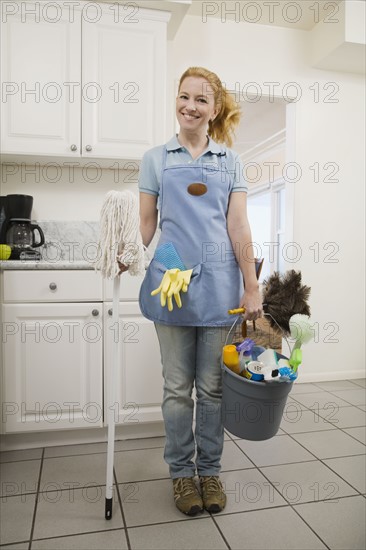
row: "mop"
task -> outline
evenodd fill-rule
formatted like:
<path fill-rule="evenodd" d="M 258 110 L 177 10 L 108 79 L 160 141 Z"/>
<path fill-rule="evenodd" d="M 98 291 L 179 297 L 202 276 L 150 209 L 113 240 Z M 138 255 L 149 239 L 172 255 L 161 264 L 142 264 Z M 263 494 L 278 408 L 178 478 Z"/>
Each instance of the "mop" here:
<path fill-rule="evenodd" d="M 95 269 L 99 271 L 103 278 L 113 279 L 113 313 L 112 320 L 114 326 L 119 326 L 119 311 L 120 279 L 117 259 L 123 264 L 128 266 L 128 270 L 131 275 L 141 275 L 145 273 L 143 244 L 139 229 L 139 217 L 137 197 L 130 191 L 119 192 L 110 190 L 107 194 L 101 210 L 100 225 L 100 238 L 98 248 L 98 258 L 95 264 Z M 114 341 L 112 361 L 109 367 L 108 375 L 107 402 L 108 435 L 105 510 L 105 519 L 110 520 L 112 516 L 115 425 L 115 414 L 117 370 L 120 352 L 119 347 L 119 329 L 118 336 Z"/>

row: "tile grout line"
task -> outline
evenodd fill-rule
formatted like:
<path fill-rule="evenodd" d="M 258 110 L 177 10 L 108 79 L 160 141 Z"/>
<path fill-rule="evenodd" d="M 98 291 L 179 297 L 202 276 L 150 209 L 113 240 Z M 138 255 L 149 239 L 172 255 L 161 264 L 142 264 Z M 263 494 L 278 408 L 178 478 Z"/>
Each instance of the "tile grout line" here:
<path fill-rule="evenodd" d="M 366 446 L 365 444 L 354 436 L 344 431 L 348 429 L 359 428 L 366 428 L 366 425 L 362 426 L 347 426 L 341 427 L 334 424 L 330 422 L 314 412 L 320 419 L 325 421 L 332 427 L 341 431 L 362 445 Z M 306 430 L 299 432 L 287 432 L 285 427 L 280 428 L 286 433 L 278 435 L 299 435 L 317 433 L 324 433 L 328 431 L 334 432 L 334 429 L 314 430 Z M 351 456 L 357 456 L 356 454 Z M 335 456 L 331 458 L 336 458 Z M 306 412 L 308 411 L 303 411 Z"/>
<path fill-rule="evenodd" d="M 283 504 L 279 504 L 274 506 L 263 508 L 255 508 L 247 510 L 243 510 L 230 512 L 225 512 L 225 510 L 215 515 L 215 517 L 226 517 L 236 515 L 245 514 L 253 512 L 271 511 L 272 510 L 292 507 L 293 506 L 298 506 L 304 504 L 313 504 L 313 502 L 300 503 L 292 505 L 285 501 Z M 168 525 L 176 523 L 181 523 L 185 524 L 186 522 L 195 521 L 205 521 L 211 517 L 214 519 L 211 514 L 206 515 L 197 516 L 187 519 L 177 519 L 165 521 L 166 522 L 162 521 L 151 523 L 131 525 L 128 529 L 138 529 L 144 527 L 151 527 L 161 525 L 161 526 Z M 343 500 L 348 498 L 363 497 L 365 495 L 349 495 L 339 498 Z M 324 501 L 320 500 L 318 502 L 328 503 L 328 499 Z M 108 532 L 107 530 L 102 532 Z M 81 534 L 87 534 L 86 532 Z"/>
<path fill-rule="evenodd" d="M 333 548 L 332 548 L 326 544 L 320 536 L 316 532 L 300 514 L 296 509 L 295 506 L 297 506 L 303 504 L 308 504 L 306 503 L 300 503 L 297 505 L 292 506 L 290 505 L 293 510 L 300 518 L 309 528 L 320 540 L 325 546 L 328 550 L 333 550 Z M 348 498 L 352 498 L 360 496 L 361 495 L 347 495 L 349 496 L 339 497 L 343 499 Z M 320 500 L 318 502 L 326 502 L 328 501 Z"/>
<path fill-rule="evenodd" d="M 276 464 L 264 466 L 258 466 L 247 456 L 245 452 L 240 446 L 236 444 L 237 447 L 244 455 L 254 466 L 254 468 L 258 470 L 260 474 L 264 475 L 271 485 L 276 489 L 276 488 L 264 474 L 260 469 L 261 468 L 269 467 L 284 466 L 292 464 L 302 464 L 302 463 L 319 461 L 322 465 L 328 469 L 354 490 L 356 491 L 357 495 L 350 495 L 355 496 L 363 495 L 363 493 L 346 480 L 339 474 L 329 466 L 322 460 L 329 460 L 333 458 L 348 458 L 356 456 L 364 456 L 363 454 L 357 455 L 351 455 L 339 457 L 332 457 L 325 459 L 318 458 L 313 452 L 308 449 L 294 438 L 293 438 L 291 434 L 287 434 L 291 439 L 297 443 L 313 456 L 316 460 L 308 460 L 291 463 Z M 322 501 L 327 500 L 333 500 L 331 499 L 322 499 Z M 235 444 L 235 441 L 241 441 L 239 440 L 232 440 Z M 314 433 L 312 432 L 303 432 L 306 433 Z M 285 497 L 279 493 L 281 497 Z"/>
<path fill-rule="evenodd" d="M 330 384 L 333 382 L 348 382 L 352 383 L 355 387 L 355 389 L 360 388 L 365 388 L 353 381 L 353 379 L 340 379 L 342 380 L 335 380 L 327 382 L 328 381 L 312 382 L 316 387 L 319 387 L 324 390 L 324 388 L 319 384 L 325 384 L 323 383 Z M 351 390 L 354 388 L 346 388 L 345 390 L 349 389 Z M 354 379 L 355 380 L 363 380 L 362 378 L 360 379 Z M 344 391 L 342 390 L 335 390 L 338 391 Z M 327 390 L 326 390 L 324 391 L 329 391 Z"/>
<path fill-rule="evenodd" d="M 343 481 L 358 493 L 358 495 L 352 495 L 354 496 L 358 496 L 362 493 L 347 481 L 339 474 L 327 465 L 324 461 L 325 460 L 329 460 L 337 458 L 349 458 L 357 456 L 364 456 L 363 454 L 357 455 L 347 455 L 339 457 L 331 457 L 325 458 L 323 459 L 316 456 L 313 452 L 306 448 L 303 444 L 298 441 L 290 434 L 288 434 L 291 439 L 292 439 L 302 447 L 308 452 L 315 457 L 315 459 L 338 476 Z"/>
<path fill-rule="evenodd" d="M 308 408 L 306 409 L 312 411 L 314 410 L 310 408 L 305 405 L 304 405 L 299 401 L 293 395 L 304 395 L 315 394 L 317 395 L 323 393 L 327 393 L 331 395 L 333 397 L 340 399 L 346 403 L 348 404 L 344 405 L 334 403 L 340 408 L 345 408 L 350 407 L 350 406 L 359 408 L 360 407 L 364 405 L 362 404 L 356 405 L 339 396 L 334 393 L 334 391 L 323 390 L 318 392 L 296 393 L 292 395 L 291 398 L 292 399 L 302 406 Z M 322 410 L 320 407 L 318 410 Z M 356 391 L 354 390 L 348 390 L 351 391 Z M 338 391 L 342 391 L 344 390 L 340 390 Z M 339 390 L 334 390 L 337 391 Z"/>
<path fill-rule="evenodd" d="M 295 511 L 294 505 L 287 501 L 285 497 L 280 493 L 279 489 L 276 488 L 270 480 L 264 473 L 259 470 L 261 474 L 265 477 L 270 485 L 273 486 L 276 491 L 280 494 L 281 498 L 283 498 L 288 506 L 294 511 L 300 519 L 302 521 L 303 521 L 314 534 L 325 546 L 328 550 L 332 550 L 330 548 L 320 536 L 308 523 L 300 514 L 296 509 Z M 324 500 L 320 501 L 317 502 L 324 502 Z"/>
<path fill-rule="evenodd" d="M 107 454 L 107 451 L 96 451 L 98 452 L 93 451 L 95 452 L 85 453 L 65 455 L 61 455 L 45 457 L 46 460 L 58 459 L 59 458 L 72 458 L 80 456 L 84 456 L 97 455 Z M 132 449 L 126 449 L 116 450 L 115 453 L 130 452 L 134 452 L 142 450 L 144 451 L 149 450 L 160 449 L 164 449 L 164 445 L 160 446 L 154 447 L 148 447 Z M 8 461 L 11 462 L 19 462 L 23 460 L 19 460 L 17 461 Z M 28 459 L 28 461 L 33 460 L 38 460 L 36 459 Z M 70 445 L 71 448 L 74 445 Z"/>
<path fill-rule="evenodd" d="M 113 474 L 115 482 L 116 491 L 117 491 L 118 502 L 119 502 L 122 519 L 127 545 L 128 550 L 131 550 L 131 545 L 128 530 L 125 516 L 122 503 L 122 500 L 119 489 L 118 482 L 115 470 L 113 467 Z"/>
<path fill-rule="evenodd" d="M 291 504 L 286 503 L 268 508 L 257 508 L 249 510 L 241 511 L 227 512 L 223 511 L 216 517 L 225 517 L 253 512 L 258 512 L 291 507 Z M 124 531 L 124 528 L 113 528 L 113 529 L 94 531 L 53 536 L 34 539 L 34 543 L 36 541 L 50 540 L 56 538 L 67 538 L 73 536 L 77 536 L 100 533 L 108 533 L 114 531 Z M 130 526 L 129 529 L 138 529 L 141 527 L 146 527 L 162 525 L 169 525 L 175 523 L 186 523 L 187 519 L 178 519 L 169 521 L 152 523 Z M 199 521 L 207 519 L 211 516 L 213 520 L 215 519 L 211 514 L 207 516 L 198 517 L 192 518 Z M 360 495 L 349 495 L 342 497 L 340 499 L 352 498 L 360 496 Z M 301 504 L 313 504 L 313 502 L 307 502 L 305 503 L 299 503 L 293 506 L 297 506 Z M 27 541 L 22 541 L 15 543 L 9 543 L 14 545 L 22 542 L 29 542 Z M 328 502 L 326 500 L 318 502 Z M 365 494 L 361 496 L 365 497 Z M 304 521 L 302 517 L 299 517 Z M 1 550 L 2 545 L 0 547 Z"/>
<path fill-rule="evenodd" d="M 226 545 L 228 549 L 228 550 L 232 550 L 230 545 L 227 540 L 218 524 L 213 514 L 211 513 L 210 512 L 211 519 L 212 517 L 213 522 L 220 534 Z"/>
<path fill-rule="evenodd" d="M 331 426 L 341 431 L 356 441 L 366 446 L 365 444 L 350 434 L 344 431 L 346 427 L 340 427 L 329 421 L 313 409 L 308 407 L 300 402 L 296 400 L 296 398 L 292 396 L 291 398 L 298 404 L 302 407 L 305 407 L 305 412 L 311 412 L 327 423 Z M 338 410 L 344 408 L 354 407 L 361 411 L 366 413 L 366 412 L 361 409 L 361 405 L 356 405 L 352 404 L 343 399 L 345 402 L 349 403 L 347 406 L 342 406 L 338 405 Z M 308 392 L 300 395 L 306 395 L 316 393 L 316 394 L 325 392 L 330 394 L 334 397 L 339 397 L 328 390 L 323 390 L 320 392 Z M 312 430 L 310 431 L 298 432 L 302 434 L 327 431 L 328 430 Z M 286 435 L 292 435 L 290 433 L 280 426 L 280 428 L 284 431 Z M 350 426 L 346 428 L 349 429 L 355 427 L 365 427 L 363 426 Z M 322 408 L 318 408 L 318 411 L 327 409 Z M 359 456 L 357 455 L 351 455 L 354 456 Z M 336 458 L 335 456 L 331 458 Z"/>
<path fill-rule="evenodd" d="M 107 533 L 115 531 L 123 531 L 125 530 L 121 527 L 122 528 L 114 528 L 95 531 L 89 531 L 77 533 L 60 534 L 52 535 L 54 536 L 40 537 L 36 539 L 35 540 L 34 538 L 32 542 L 49 540 L 58 539 L 65 539 L 71 537 L 85 536 L 86 535 L 102 533 Z M 1 544 L 0 546 L 0 550 L 1 550 Z M 13 543 L 16 544 L 20 544 L 18 543 Z"/>
<path fill-rule="evenodd" d="M 45 448 L 42 448 L 41 462 L 40 465 L 39 475 L 35 500 L 34 512 L 33 513 L 32 524 L 30 533 L 28 550 L 31 550 L 32 544 L 33 536 L 35 525 L 37 511 L 39 498 L 41 479 L 43 467 L 44 456 L 45 452 Z"/>

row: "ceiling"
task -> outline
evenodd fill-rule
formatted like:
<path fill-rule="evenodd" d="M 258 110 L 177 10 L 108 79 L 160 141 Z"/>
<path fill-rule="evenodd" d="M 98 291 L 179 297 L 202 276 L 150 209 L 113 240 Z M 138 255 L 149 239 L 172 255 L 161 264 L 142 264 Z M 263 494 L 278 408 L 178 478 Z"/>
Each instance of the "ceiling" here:
<path fill-rule="evenodd" d="M 315 1 L 307 0 L 298 0 L 293 2 L 288 0 L 259 0 L 251 1 L 247 0 L 235 1 L 219 1 L 221 0 L 210 1 L 192 0 L 192 3 L 187 12 L 188 15 L 198 16 L 208 20 L 213 17 L 218 19 L 242 22 L 250 22 L 258 24 L 282 27 L 287 27 L 300 30 L 310 30 L 320 21 L 327 17 L 330 19 L 336 19 L 337 6 L 342 0 L 319 0 Z"/>

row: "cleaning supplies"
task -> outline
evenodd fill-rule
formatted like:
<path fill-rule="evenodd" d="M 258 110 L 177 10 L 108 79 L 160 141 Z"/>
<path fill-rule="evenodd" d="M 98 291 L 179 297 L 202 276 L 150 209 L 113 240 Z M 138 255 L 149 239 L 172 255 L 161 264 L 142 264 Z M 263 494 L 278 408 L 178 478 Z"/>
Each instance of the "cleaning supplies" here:
<path fill-rule="evenodd" d="M 144 253 L 142 239 L 139 229 L 138 202 L 137 198 L 132 192 L 128 191 L 121 192 L 115 191 L 110 191 L 107 194 L 101 210 L 100 225 L 100 236 L 98 248 L 98 258 L 95 264 L 95 269 L 100 271 L 103 278 L 115 278 L 119 272 L 119 268 L 116 259 L 128 267 L 129 275 L 141 275 L 145 274 Z"/>
<path fill-rule="evenodd" d="M 310 287 L 301 284 L 301 272 L 297 272 L 293 270 L 289 270 L 282 275 L 278 272 L 273 273 L 268 279 L 263 281 L 263 289 L 262 293 L 263 305 L 263 311 L 269 315 L 268 319 L 271 326 L 275 331 L 279 331 L 286 336 L 290 333 L 289 321 L 295 314 L 310 315 L 310 308 L 307 302 L 310 294 Z"/>
<path fill-rule="evenodd" d="M 291 317 L 289 321 L 290 333 L 291 337 L 295 340 L 294 350 L 300 348 L 302 344 L 309 342 L 314 336 L 314 331 L 310 317 L 300 314 L 296 314 Z"/>
<path fill-rule="evenodd" d="M 271 372 L 273 370 L 269 367 L 266 367 L 265 364 L 259 361 L 249 361 L 245 366 L 245 370 L 242 371 L 242 375 L 248 379 L 255 381 L 262 381 L 264 378 L 264 370 L 269 368 Z"/>
<path fill-rule="evenodd" d="M 266 365 L 271 367 L 272 369 L 276 369 L 278 365 L 278 363 L 277 354 L 275 350 L 271 349 L 266 349 L 265 351 L 258 356 L 258 361 L 259 361 Z"/>
<path fill-rule="evenodd" d="M 240 365 L 239 354 L 235 345 L 225 345 L 223 348 L 223 363 L 231 370 L 237 374 L 240 374 Z"/>
<path fill-rule="evenodd" d="M 302 361 L 302 355 L 301 346 L 306 343 L 310 341 L 314 336 L 314 331 L 312 327 L 312 323 L 310 317 L 300 314 L 295 314 L 290 318 L 289 322 L 290 334 L 293 339 L 295 339 L 295 343 L 293 347 L 289 362 L 295 373 Z"/>
<path fill-rule="evenodd" d="M 183 263 L 176 250 L 175 246 L 171 242 L 167 242 L 157 247 L 154 254 L 154 259 L 164 265 L 167 269 L 171 269 L 176 268 L 182 271 L 187 270 Z"/>
<path fill-rule="evenodd" d="M 178 308 L 182 308 L 182 302 L 180 296 L 180 291 L 187 293 L 193 269 L 182 271 L 176 268 L 168 269 L 164 274 L 159 287 L 151 292 L 151 296 L 154 296 L 160 293 L 160 303 L 163 308 L 167 303 L 168 311 L 173 311 L 173 302 L 172 300 L 173 294 Z"/>
<path fill-rule="evenodd" d="M 236 345 L 236 349 L 239 353 L 239 361 L 241 368 L 241 369 L 245 368 L 245 364 L 251 360 L 251 353 L 255 344 L 253 340 L 249 338 L 245 338 L 242 342 Z"/>
<path fill-rule="evenodd" d="M 223 360 L 224 364 L 234 372 L 238 374 L 244 371 L 248 362 L 252 359 L 250 355 L 254 347 L 254 341 L 248 338 L 238 344 L 227 345 L 223 347 Z"/>
<path fill-rule="evenodd" d="M 300 349 L 293 349 L 289 360 L 289 364 L 293 370 L 293 372 L 297 372 L 299 366 L 301 365 L 302 361 L 302 350 Z"/>

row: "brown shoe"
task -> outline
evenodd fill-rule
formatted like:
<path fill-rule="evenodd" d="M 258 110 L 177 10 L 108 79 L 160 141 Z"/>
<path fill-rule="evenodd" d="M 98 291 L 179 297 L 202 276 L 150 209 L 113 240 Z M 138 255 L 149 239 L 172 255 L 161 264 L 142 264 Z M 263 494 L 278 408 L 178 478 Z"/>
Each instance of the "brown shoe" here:
<path fill-rule="evenodd" d="M 183 477 L 174 479 L 173 480 L 174 499 L 177 507 L 181 512 L 191 516 L 195 515 L 203 511 L 203 502 L 193 478 L 194 477 Z"/>
<path fill-rule="evenodd" d="M 225 508 L 226 502 L 226 496 L 224 492 L 222 484 L 218 476 L 200 476 L 200 482 L 203 500 L 204 507 L 208 512 L 215 513 L 221 512 Z"/>

